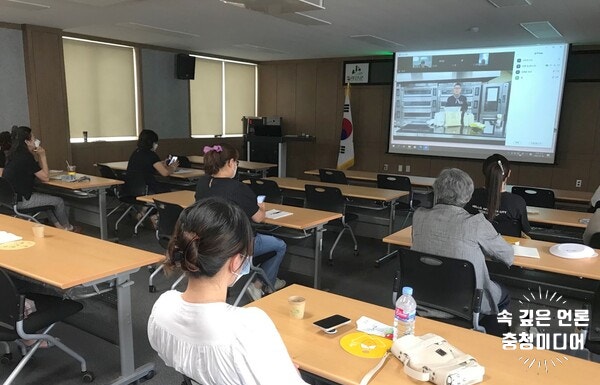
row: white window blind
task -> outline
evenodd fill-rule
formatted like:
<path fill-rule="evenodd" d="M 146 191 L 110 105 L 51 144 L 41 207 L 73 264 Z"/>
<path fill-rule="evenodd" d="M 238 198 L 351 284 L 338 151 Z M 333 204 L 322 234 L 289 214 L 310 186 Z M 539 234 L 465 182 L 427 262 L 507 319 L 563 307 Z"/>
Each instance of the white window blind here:
<path fill-rule="evenodd" d="M 244 63 L 210 58 L 196 57 L 195 79 L 190 81 L 191 132 L 193 136 L 213 136 L 217 135 L 234 136 L 243 134 L 242 116 L 256 116 L 256 65 L 249 63 Z"/>
<path fill-rule="evenodd" d="M 135 60 L 135 51 L 132 47 L 68 38 L 64 38 L 63 43 L 70 131 L 72 142 L 82 141 L 83 131 L 88 131 L 88 139 L 119 140 L 127 140 L 136 138 L 138 130 L 137 95 L 137 86 Z"/>

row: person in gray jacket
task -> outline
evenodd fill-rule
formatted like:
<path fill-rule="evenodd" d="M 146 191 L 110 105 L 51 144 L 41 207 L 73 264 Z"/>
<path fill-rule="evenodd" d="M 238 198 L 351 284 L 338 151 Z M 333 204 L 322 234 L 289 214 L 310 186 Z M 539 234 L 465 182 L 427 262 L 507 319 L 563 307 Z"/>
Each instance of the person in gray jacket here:
<path fill-rule="evenodd" d="M 490 279 L 485 260 L 488 257 L 501 262 L 509 266 L 513 264 L 514 255 L 512 246 L 505 241 L 492 225 L 482 214 L 471 215 L 463 208 L 470 199 L 474 189 L 472 180 L 469 175 L 460 169 L 453 168 L 443 170 L 438 177 L 433 185 L 435 203 L 432 209 L 420 208 L 414 212 L 412 231 L 412 249 L 417 251 L 471 262 L 475 268 L 477 287 L 484 290 L 481 313 L 484 315 L 480 321 L 489 334 L 501 335 L 506 329 L 498 325 L 496 314 L 507 307 L 510 301 L 509 291 Z"/>

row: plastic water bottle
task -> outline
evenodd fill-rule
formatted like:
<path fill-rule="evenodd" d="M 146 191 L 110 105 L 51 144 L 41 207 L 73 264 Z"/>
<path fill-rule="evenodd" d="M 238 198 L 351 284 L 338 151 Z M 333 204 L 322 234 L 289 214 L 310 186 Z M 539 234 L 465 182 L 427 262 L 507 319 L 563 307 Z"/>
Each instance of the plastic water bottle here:
<path fill-rule="evenodd" d="M 413 297 L 412 298 L 413 291 L 412 287 L 403 287 L 401 296 L 397 299 L 396 304 L 394 322 L 394 340 L 405 335 L 414 334 L 414 328 L 417 304 Z"/>

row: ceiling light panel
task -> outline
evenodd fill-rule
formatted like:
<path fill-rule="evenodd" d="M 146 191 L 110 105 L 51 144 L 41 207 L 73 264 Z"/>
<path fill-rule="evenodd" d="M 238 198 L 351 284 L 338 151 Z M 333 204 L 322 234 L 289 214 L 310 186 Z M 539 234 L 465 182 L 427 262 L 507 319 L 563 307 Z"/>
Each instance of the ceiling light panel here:
<path fill-rule="evenodd" d="M 404 47 L 404 45 L 399 43 L 388 40 L 377 36 L 371 35 L 351 35 L 350 38 L 364 42 L 370 44 L 377 46 L 382 47 L 393 49 Z"/>
<path fill-rule="evenodd" d="M 199 37 L 201 36 L 196 34 L 180 31 L 159 27 L 143 24 L 131 22 L 126 23 L 117 23 L 116 26 L 123 27 L 131 29 L 139 30 L 156 33 L 167 36 L 186 37 Z"/>
<path fill-rule="evenodd" d="M 86 5 L 98 7 L 106 7 L 115 5 L 125 3 L 144 1 L 145 0 L 65 0 L 67 1 Z"/>
<path fill-rule="evenodd" d="M 563 37 L 561 33 L 553 27 L 551 23 L 547 21 L 543 21 L 541 22 L 537 22 L 521 23 L 520 25 L 534 36 L 540 39 L 546 39 L 561 38 Z"/>
<path fill-rule="evenodd" d="M 4 5 L 8 7 L 17 8 L 27 10 L 31 10 L 36 11 L 43 10 L 51 8 L 49 5 L 39 4 L 37 3 L 18 0 L 6 0 L 5 4 Z"/>
<path fill-rule="evenodd" d="M 292 22 L 309 26 L 320 25 L 329 25 L 332 23 L 309 15 L 298 12 L 294 13 L 284 14 L 279 15 L 275 15 L 276 17 Z"/>
<path fill-rule="evenodd" d="M 305 0 L 221 0 L 223 3 L 240 7 L 243 7 L 247 9 L 264 13 L 275 15 L 298 12 L 304 12 L 308 11 L 321 10 L 325 9 L 323 6 L 323 1 L 317 1 L 313 2 Z"/>
<path fill-rule="evenodd" d="M 530 0 L 488 0 L 488 2 L 498 8 L 508 7 L 521 6 L 531 6 L 531 4 Z"/>

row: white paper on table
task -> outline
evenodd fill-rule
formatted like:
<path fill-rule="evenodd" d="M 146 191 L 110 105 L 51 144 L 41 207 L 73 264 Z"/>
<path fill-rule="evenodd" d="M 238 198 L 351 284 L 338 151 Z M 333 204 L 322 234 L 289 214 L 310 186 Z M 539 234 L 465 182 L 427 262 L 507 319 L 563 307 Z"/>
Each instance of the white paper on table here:
<path fill-rule="evenodd" d="M 266 217 L 270 219 L 276 219 L 288 216 L 293 215 L 293 213 L 279 210 L 273 209 L 266 211 Z"/>
<path fill-rule="evenodd" d="M 23 238 L 14 234 L 3 231 L 0 231 L 0 244 L 20 240 Z"/>
<path fill-rule="evenodd" d="M 533 258 L 540 258 L 539 252 L 538 252 L 537 248 L 527 247 L 515 245 L 513 245 L 514 254 L 515 256 Z"/>
<path fill-rule="evenodd" d="M 368 334 L 380 336 L 385 337 L 394 331 L 393 330 L 392 326 L 387 325 L 375 320 L 365 316 L 361 316 L 356 322 L 357 330 L 364 332 Z"/>

